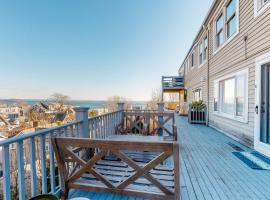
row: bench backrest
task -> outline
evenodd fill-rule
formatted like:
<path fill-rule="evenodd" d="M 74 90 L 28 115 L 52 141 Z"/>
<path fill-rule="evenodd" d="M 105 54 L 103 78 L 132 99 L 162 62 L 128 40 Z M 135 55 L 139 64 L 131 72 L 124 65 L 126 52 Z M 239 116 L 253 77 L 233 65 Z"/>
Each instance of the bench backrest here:
<path fill-rule="evenodd" d="M 149 199 L 179 199 L 179 192 L 180 188 L 179 177 L 179 147 L 178 143 L 169 141 L 160 142 L 122 141 L 99 140 L 72 138 L 52 138 L 52 140 L 61 177 L 62 183 L 62 191 L 67 198 L 69 188 L 74 188 L 78 189 L 102 192 L 107 192 L 146 198 Z M 131 151 L 150 152 L 156 153 L 158 155 L 152 158 L 151 158 L 149 162 L 142 164 L 137 162 L 126 153 Z M 120 167 L 125 166 L 125 172 L 129 176 L 124 176 L 117 183 L 111 175 L 107 176 L 109 172 L 113 171 L 112 166 L 118 169 L 116 176 L 122 171 Z M 168 183 L 159 179 L 159 172 L 166 173 L 171 173 L 173 182 Z M 103 160 L 109 152 L 114 155 L 117 159 L 113 161 Z M 173 164 L 171 167 L 162 165 L 169 157 L 173 160 Z M 99 165 L 99 162 L 107 163 L 109 171 L 103 170 L 101 166 L 106 169 L 105 165 Z M 145 183 L 149 187 L 141 186 L 136 182 Z M 160 167 L 163 170 L 159 171 Z"/>

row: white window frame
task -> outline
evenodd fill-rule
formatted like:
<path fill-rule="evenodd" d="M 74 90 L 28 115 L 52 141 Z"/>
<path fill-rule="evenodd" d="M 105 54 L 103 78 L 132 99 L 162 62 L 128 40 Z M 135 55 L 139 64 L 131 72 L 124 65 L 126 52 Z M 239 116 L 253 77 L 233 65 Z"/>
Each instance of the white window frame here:
<path fill-rule="evenodd" d="M 190 59 L 191 64 L 190 62 L 192 68 L 196 67 L 195 66 L 195 55 L 194 50 L 191 54 Z"/>
<path fill-rule="evenodd" d="M 193 93 L 193 101 L 197 101 L 195 99 L 195 93 L 196 91 L 200 91 L 200 95 L 199 100 L 203 100 L 202 95 L 203 97 L 202 92 L 202 88 L 200 87 L 198 88 L 197 88 L 192 91 Z"/>
<path fill-rule="evenodd" d="M 227 33 L 226 16 L 226 8 L 230 2 L 232 0 L 227 0 L 222 9 L 218 14 L 214 21 L 213 26 L 214 33 L 213 42 L 214 46 L 214 50 L 213 54 L 215 55 L 218 52 L 231 41 L 239 34 L 239 0 L 236 0 L 236 32 L 232 35 L 229 37 L 227 37 Z M 217 20 L 221 15 L 222 13 L 223 15 L 223 32 L 224 42 L 218 47 L 217 48 L 216 33 L 216 24 Z"/>
<path fill-rule="evenodd" d="M 198 64 L 199 62 L 198 68 L 200 68 L 206 63 L 208 56 L 208 47 L 209 49 L 208 44 L 208 35 L 207 34 L 203 36 L 205 37 L 202 37 L 201 41 L 198 46 L 199 47 L 198 50 L 199 48 L 198 59 Z M 200 63 L 200 45 L 202 45 L 202 63 Z M 205 39 L 207 39 L 207 50 L 205 53 Z"/>
<path fill-rule="evenodd" d="M 254 16 L 255 18 L 259 16 L 264 13 L 266 9 L 270 6 L 270 1 L 267 2 L 260 7 L 262 8 L 259 8 L 260 4 L 260 3 L 258 2 L 262 0 L 254 0 Z"/>
<path fill-rule="evenodd" d="M 214 85 L 217 84 L 218 84 L 218 111 L 215 111 L 214 108 L 214 97 L 215 95 L 213 90 L 213 112 L 215 115 L 227 118 L 244 123 L 248 123 L 248 88 L 249 78 L 248 69 L 247 69 L 234 73 L 224 76 L 214 81 Z M 236 116 L 236 114 L 232 115 L 222 112 L 222 106 L 221 108 L 222 102 L 222 98 L 220 86 L 220 82 L 234 77 L 241 76 L 241 75 L 245 75 L 245 97 L 244 112 L 244 116 Z M 236 108 L 235 106 L 235 110 L 236 112 Z"/>

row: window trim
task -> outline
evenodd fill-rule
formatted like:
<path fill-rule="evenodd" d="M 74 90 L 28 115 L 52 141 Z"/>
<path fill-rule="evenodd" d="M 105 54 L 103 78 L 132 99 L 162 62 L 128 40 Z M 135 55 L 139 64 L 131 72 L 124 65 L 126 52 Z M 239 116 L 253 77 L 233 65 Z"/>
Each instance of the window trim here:
<path fill-rule="evenodd" d="M 214 108 L 214 102 L 215 90 L 213 93 L 213 111 L 214 115 L 226 118 L 244 123 L 248 123 L 248 102 L 249 78 L 249 73 L 248 69 L 244 69 L 244 70 L 234 73 L 224 76 L 218 79 L 214 80 L 214 87 L 216 83 L 217 85 L 218 83 L 218 111 L 215 111 Z M 244 100 L 245 98 L 244 113 L 244 117 L 236 116 L 235 111 L 236 111 L 236 107 L 235 106 L 234 115 L 231 115 L 223 112 L 221 108 L 221 98 L 222 100 L 220 86 L 219 82 L 224 81 L 234 77 L 241 76 L 241 75 L 245 75 L 246 80 L 245 81 L 245 95 Z"/>
<path fill-rule="evenodd" d="M 235 0 L 236 2 L 236 15 L 235 13 L 236 19 L 236 32 L 232 35 L 229 37 L 227 37 L 227 33 L 226 18 L 226 9 L 231 0 L 227 0 L 225 4 L 223 5 L 222 9 L 217 16 L 214 21 L 213 26 L 214 33 L 213 42 L 213 55 L 215 55 L 217 53 L 239 34 L 240 25 L 239 20 L 239 0 Z M 215 45 L 217 44 L 216 37 L 217 33 L 216 32 L 216 24 L 217 20 L 223 13 L 223 28 L 224 42 L 218 47 Z"/>
<path fill-rule="evenodd" d="M 260 0 L 254 0 L 254 18 L 258 17 L 264 13 L 270 5 L 270 1 L 269 1 L 266 3 L 260 8 L 259 7 L 259 3 L 258 1 Z"/>

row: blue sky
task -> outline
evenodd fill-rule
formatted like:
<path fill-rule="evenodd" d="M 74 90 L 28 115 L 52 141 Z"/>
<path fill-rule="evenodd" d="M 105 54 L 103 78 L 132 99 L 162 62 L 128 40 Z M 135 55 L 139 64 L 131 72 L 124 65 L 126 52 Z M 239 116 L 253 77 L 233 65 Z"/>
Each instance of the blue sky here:
<path fill-rule="evenodd" d="M 150 98 L 153 89 L 160 87 L 160 80 L 162 75 L 176 75 L 179 67 L 191 44 L 213 0 L 191 0 L 187 1 L 179 0 L 16 0 L 0 0 L 0 98 L 47 98 L 53 93 L 58 92 L 68 95 L 73 99 L 85 99 L 98 100 L 105 99 L 109 96 L 118 95 L 135 100 L 146 100 Z"/>

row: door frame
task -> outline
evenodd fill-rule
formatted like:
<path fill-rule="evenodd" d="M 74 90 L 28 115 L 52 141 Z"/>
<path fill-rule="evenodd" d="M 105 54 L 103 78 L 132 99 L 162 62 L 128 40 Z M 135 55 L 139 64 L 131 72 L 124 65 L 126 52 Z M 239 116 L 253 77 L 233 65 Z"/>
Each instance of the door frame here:
<path fill-rule="evenodd" d="M 270 143 L 269 145 L 260 141 L 260 132 L 261 112 L 261 108 L 260 110 L 261 104 L 261 70 L 263 65 L 270 63 L 270 52 L 256 58 L 255 63 L 255 105 L 254 107 L 258 106 L 259 107 L 258 111 L 258 115 L 254 110 L 254 121 L 255 119 L 254 126 L 254 149 L 257 151 L 270 157 Z"/>

